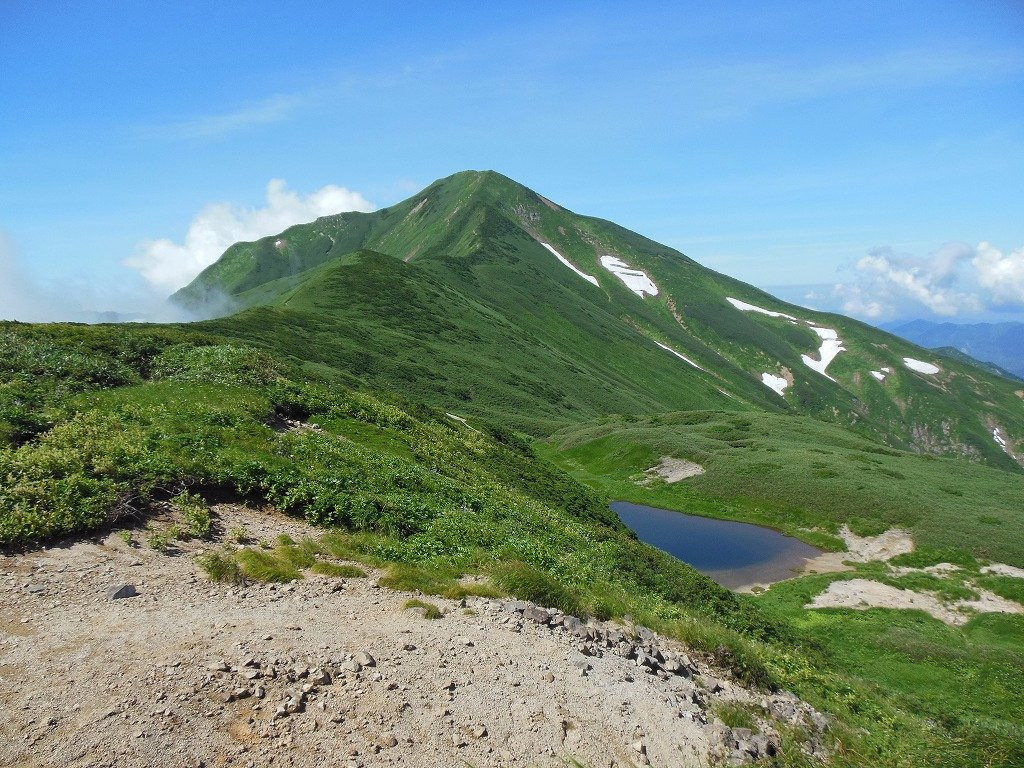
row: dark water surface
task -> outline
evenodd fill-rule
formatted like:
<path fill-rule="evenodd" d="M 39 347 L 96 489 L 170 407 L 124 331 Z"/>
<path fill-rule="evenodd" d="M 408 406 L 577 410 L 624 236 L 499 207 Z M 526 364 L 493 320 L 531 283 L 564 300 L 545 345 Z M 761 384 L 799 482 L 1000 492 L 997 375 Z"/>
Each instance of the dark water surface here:
<path fill-rule="evenodd" d="M 611 507 L 625 524 L 634 531 L 641 540 L 667 552 L 682 560 L 726 587 L 735 588 L 755 583 L 769 583 L 789 578 L 809 559 L 821 554 L 822 550 L 774 530 L 752 524 L 707 518 L 626 502 L 612 502 Z"/>

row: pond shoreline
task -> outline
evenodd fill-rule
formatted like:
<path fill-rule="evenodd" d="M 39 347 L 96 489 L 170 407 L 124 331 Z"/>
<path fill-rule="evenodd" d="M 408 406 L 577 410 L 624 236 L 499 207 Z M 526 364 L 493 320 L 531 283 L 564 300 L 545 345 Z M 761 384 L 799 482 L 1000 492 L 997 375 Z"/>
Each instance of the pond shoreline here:
<path fill-rule="evenodd" d="M 739 591 L 747 591 L 798 576 L 811 563 L 825 556 L 846 553 L 828 553 L 797 538 L 762 525 L 701 516 L 624 501 L 613 501 L 610 506 L 623 522 L 642 540 L 682 560 L 727 588 Z"/>

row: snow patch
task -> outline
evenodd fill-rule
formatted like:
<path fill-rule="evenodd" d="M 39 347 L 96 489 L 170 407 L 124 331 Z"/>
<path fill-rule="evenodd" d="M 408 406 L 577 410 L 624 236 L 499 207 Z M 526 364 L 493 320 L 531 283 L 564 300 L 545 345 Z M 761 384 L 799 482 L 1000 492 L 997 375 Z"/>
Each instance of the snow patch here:
<path fill-rule="evenodd" d="M 449 412 L 446 412 L 445 415 L 449 418 L 460 423 L 464 426 L 473 431 L 480 433 L 480 431 L 470 425 L 465 418 Z"/>
<path fill-rule="evenodd" d="M 582 271 L 573 264 L 549 244 L 541 241 L 541 245 L 553 254 L 559 261 L 581 277 L 596 286 L 599 285 L 597 278 Z"/>
<path fill-rule="evenodd" d="M 761 375 L 762 384 L 764 384 L 781 396 L 784 396 L 784 392 L 789 383 L 785 378 L 766 372 Z"/>
<path fill-rule="evenodd" d="M 815 360 L 808 355 L 801 355 L 804 364 L 835 382 L 826 372 L 827 367 L 838 354 L 838 353 L 845 350 L 836 330 L 815 326 L 808 321 L 804 321 L 787 314 L 770 310 L 730 297 L 726 297 L 728 302 L 740 311 L 761 313 L 771 317 L 779 317 L 784 318 L 795 324 L 806 323 L 823 340 L 819 350 L 819 359 Z M 768 386 L 772 385 L 761 378 Z"/>
<path fill-rule="evenodd" d="M 731 297 L 727 297 L 727 301 L 731 303 L 735 308 L 741 311 L 761 313 L 771 317 L 781 317 L 798 323 L 798 319 L 790 315 L 783 313 L 770 310 L 753 305 Z"/>
<path fill-rule="evenodd" d="M 903 360 L 906 367 L 914 371 L 924 374 L 932 375 L 936 374 L 940 371 L 939 367 L 933 364 L 908 357 L 904 357 Z"/>
<path fill-rule="evenodd" d="M 701 366 L 689 358 L 685 356 L 668 346 L 657 341 L 654 341 L 655 344 L 679 358 L 694 367 L 700 370 L 704 370 Z"/>
<path fill-rule="evenodd" d="M 880 382 L 884 382 L 886 376 L 885 372 L 872 370 L 870 372 L 872 376 Z"/>
<path fill-rule="evenodd" d="M 822 327 L 811 326 L 811 329 L 823 340 L 819 349 L 819 359 L 815 360 L 806 354 L 801 356 L 804 364 L 835 382 L 835 380 L 825 372 L 828 366 L 840 352 L 845 350 L 836 330 Z"/>
<path fill-rule="evenodd" d="M 1011 452 L 1006 439 L 1000 431 L 1000 427 L 993 427 L 992 434 L 994 440 L 1002 449 L 1005 453 L 1013 458 L 1018 458 Z"/>
<path fill-rule="evenodd" d="M 604 268 L 611 272 L 623 282 L 629 289 L 642 298 L 646 295 L 657 296 L 659 292 L 657 287 L 644 271 L 631 268 L 628 264 L 613 256 L 605 255 L 600 257 L 600 262 Z"/>

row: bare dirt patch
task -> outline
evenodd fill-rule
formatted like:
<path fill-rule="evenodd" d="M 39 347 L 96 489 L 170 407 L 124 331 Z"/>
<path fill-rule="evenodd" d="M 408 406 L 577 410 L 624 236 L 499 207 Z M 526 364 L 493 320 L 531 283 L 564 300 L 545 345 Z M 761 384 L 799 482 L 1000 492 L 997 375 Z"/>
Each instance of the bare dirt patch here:
<path fill-rule="evenodd" d="M 701 475 L 706 471 L 702 465 L 688 460 L 664 456 L 658 465 L 645 471 L 646 478 L 637 484 L 646 485 L 656 478 L 659 478 L 670 484 L 675 483 L 687 478 Z"/>
<path fill-rule="evenodd" d="M 980 569 L 982 574 L 990 574 L 1006 576 L 1016 578 L 1024 579 L 1024 568 L 1021 568 L 1001 563 L 993 563 Z"/>
<path fill-rule="evenodd" d="M 966 600 L 944 603 L 935 594 L 899 588 L 873 580 L 857 578 L 832 582 L 826 591 L 818 595 L 805 607 L 814 609 L 823 608 L 849 608 L 854 609 L 883 608 L 909 610 L 921 610 L 942 621 L 953 626 L 961 626 L 967 623 L 975 613 L 991 612 L 1012 613 L 1024 613 L 1024 606 L 979 588 L 979 598 L 975 600 Z"/>
<path fill-rule="evenodd" d="M 840 534 L 847 546 L 847 552 L 828 552 L 810 560 L 804 565 L 804 573 L 824 573 L 851 570 L 846 562 L 856 562 L 886 561 L 898 555 L 911 552 L 914 548 L 912 537 L 906 530 L 896 528 L 890 529 L 877 536 L 860 537 L 853 533 L 845 524 L 840 530 Z"/>

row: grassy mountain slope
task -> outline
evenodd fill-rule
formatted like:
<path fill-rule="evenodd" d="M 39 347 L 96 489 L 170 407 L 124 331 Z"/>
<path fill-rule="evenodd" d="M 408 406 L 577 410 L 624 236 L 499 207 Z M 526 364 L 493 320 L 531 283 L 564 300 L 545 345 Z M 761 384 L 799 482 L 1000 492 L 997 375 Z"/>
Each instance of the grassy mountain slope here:
<path fill-rule="evenodd" d="M 680 253 L 609 222 L 573 213 L 495 172 L 465 172 L 438 181 L 402 203 L 373 213 L 332 215 L 253 243 L 237 243 L 175 298 L 197 311 L 225 298 L 248 312 L 211 322 L 206 328 L 262 347 L 309 360 L 350 371 L 371 386 L 405 390 L 411 386 L 425 400 L 542 434 L 556 427 L 611 412 L 643 414 L 707 408 L 799 413 L 838 424 L 897 448 L 965 456 L 1009 470 L 1020 465 L 992 439 L 996 426 L 1012 439 L 1024 433 L 1024 416 L 1015 384 L 972 365 L 936 356 L 910 343 L 853 320 L 787 305 L 752 287 L 702 267 Z M 606 267 L 609 256 L 645 273 L 657 285 L 658 295 L 637 295 Z M 803 360 L 817 361 L 821 340 L 814 327 L 834 330 L 844 346 L 822 375 Z M 792 381 L 781 396 L 761 382 L 765 373 Z M 908 368 L 905 357 L 937 365 L 940 371 L 928 375 Z M 737 309 L 730 297 L 789 318 Z M 575 274 L 542 244 L 547 243 L 597 285 Z"/>

